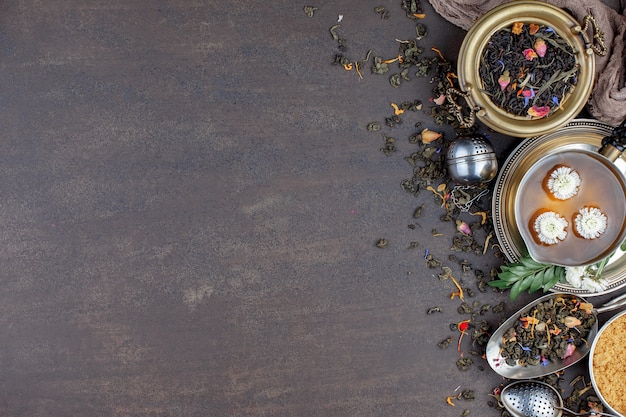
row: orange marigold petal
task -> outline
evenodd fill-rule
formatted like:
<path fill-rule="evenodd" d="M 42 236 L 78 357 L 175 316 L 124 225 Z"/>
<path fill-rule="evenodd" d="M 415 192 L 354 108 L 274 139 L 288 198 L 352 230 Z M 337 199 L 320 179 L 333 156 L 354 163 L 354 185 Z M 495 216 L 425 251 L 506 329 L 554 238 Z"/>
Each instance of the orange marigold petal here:
<path fill-rule="evenodd" d="M 518 35 L 522 33 L 523 26 L 524 26 L 523 22 L 514 22 L 511 31 L 514 34 Z"/>
<path fill-rule="evenodd" d="M 532 36 L 533 35 L 539 30 L 540 26 L 534 23 L 530 23 L 529 26 L 529 32 Z"/>

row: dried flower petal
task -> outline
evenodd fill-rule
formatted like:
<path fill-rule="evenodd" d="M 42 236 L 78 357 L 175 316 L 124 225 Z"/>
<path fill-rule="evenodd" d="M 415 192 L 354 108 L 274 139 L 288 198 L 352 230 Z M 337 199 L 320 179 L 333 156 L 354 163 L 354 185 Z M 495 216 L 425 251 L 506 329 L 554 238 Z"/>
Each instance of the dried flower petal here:
<path fill-rule="evenodd" d="M 529 34 L 532 35 L 536 34 L 538 31 L 540 27 L 540 26 L 534 23 L 530 23 L 529 26 Z"/>
<path fill-rule="evenodd" d="M 511 31 L 514 34 L 518 35 L 522 33 L 523 25 L 524 25 L 523 22 L 514 22 Z"/>
<path fill-rule="evenodd" d="M 510 72 L 507 70 L 505 70 L 498 79 L 498 82 L 500 86 L 501 90 L 505 90 L 506 88 L 510 83 Z"/>
<path fill-rule="evenodd" d="M 544 57 L 547 51 L 547 46 L 545 42 L 542 38 L 538 38 L 535 42 L 534 45 L 534 49 L 539 57 Z"/>
<path fill-rule="evenodd" d="M 438 139 L 442 136 L 442 133 L 432 131 L 426 128 L 421 132 L 422 142 L 422 143 L 427 144 L 429 144 Z"/>
<path fill-rule="evenodd" d="M 467 223 L 460 220 L 456 220 L 456 226 L 458 231 L 466 235 L 471 235 L 472 232 L 471 229 Z"/>
<path fill-rule="evenodd" d="M 563 322 L 566 327 L 571 328 L 581 325 L 583 323 L 577 318 L 572 316 L 568 316 L 564 318 L 564 322 Z"/>
<path fill-rule="evenodd" d="M 391 103 L 391 105 L 394 109 L 394 113 L 397 117 L 405 112 L 404 110 L 399 108 L 397 104 L 393 103 Z"/>
<path fill-rule="evenodd" d="M 529 326 L 533 325 L 533 326 L 539 323 L 539 320 L 534 317 L 530 316 L 525 316 L 527 317 L 521 317 L 520 320 L 522 323 L 522 328 L 526 329 L 530 327 Z"/>
<path fill-rule="evenodd" d="M 568 344 L 565 352 L 561 359 L 564 359 L 570 357 L 574 352 L 576 348 L 574 344 Z"/>
<path fill-rule="evenodd" d="M 529 61 L 532 61 L 533 59 L 538 57 L 538 56 L 534 49 L 528 48 L 523 51 L 523 52 L 525 59 Z"/>
<path fill-rule="evenodd" d="M 538 118 L 542 118 L 546 116 L 550 113 L 550 107 L 548 106 L 539 106 L 533 105 L 528 111 L 528 115 L 532 117 Z"/>
<path fill-rule="evenodd" d="M 579 305 L 579 309 L 584 311 L 588 314 L 592 314 L 593 310 L 593 304 L 589 303 L 582 303 Z"/>
<path fill-rule="evenodd" d="M 434 99 L 433 100 L 434 103 L 438 105 L 442 105 L 445 101 L 446 100 L 446 96 L 443 94 L 440 95 L 440 96 Z"/>

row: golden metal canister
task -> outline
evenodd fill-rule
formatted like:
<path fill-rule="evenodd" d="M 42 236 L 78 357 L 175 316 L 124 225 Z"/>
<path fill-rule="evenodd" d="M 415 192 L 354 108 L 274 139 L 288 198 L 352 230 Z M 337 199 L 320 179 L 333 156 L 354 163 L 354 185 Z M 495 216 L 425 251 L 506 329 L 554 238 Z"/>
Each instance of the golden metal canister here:
<path fill-rule="evenodd" d="M 551 133 L 565 125 L 579 114 L 587 102 L 592 89 L 595 69 L 595 60 L 594 53 L 590 45 L 586 44 L 579 22 L 563 10 L 550 4 L 535 0 L 515 0 L 492 9 L 476 21 L 466 35 L 460 49 L 458 61 L 458 70 L 459 84 L 470 106 L 472 106 L 478 119 L 493 130 L 515 137 L 529 137 Z M 479 70 L 482 53 L 485 47 L 495 33 L 511 26 L 516 22 L 533 23 L 550 27 L 572 47 L 579 70 L 577 81 L 573 89 L 562 101 L 559 107 L 548 116 L 543 118 L 534 118 L 514 115 L 495 105 L 484 92 Z"/>

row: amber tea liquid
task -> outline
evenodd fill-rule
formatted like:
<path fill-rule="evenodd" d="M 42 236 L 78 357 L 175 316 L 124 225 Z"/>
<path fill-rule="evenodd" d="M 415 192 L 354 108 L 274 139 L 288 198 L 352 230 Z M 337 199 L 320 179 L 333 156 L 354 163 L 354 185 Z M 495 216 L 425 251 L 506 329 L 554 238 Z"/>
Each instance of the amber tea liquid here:
<path fill-rule="evenodd" d="M 580 150 L 559 152 L 538 161 L 523 178 L 516 197 L 516 218 L 520 232 L 531 254 L 538 254 L 541 262 L 569 265 L 582 265 L 599 261 L 603 257 L 608 256 L 611 249 L 618 244 L 624 230 L 624 220 L 626 212 L 626 192 L 617 168 L 609 166 L 610 162 L 603 160 L 604 157 L 596 153 Z M 537 240 L 533 222 L 540 211 L 553 211 L 568 220 L 567 235 L 564 240 L 554 245 L 544 245 Z M 545 185 L 547 176 L 558 166 L 566 166 L 578 172 L 581 182 L 578 192 L 574 197 L 566 200 L 559 200 L 553 197 Z M 598 207 L 607 217 L 607 231 L 596 239 L 585 239 L 575 234 L 573 220 L 578 211 L 584 207 Z"/>

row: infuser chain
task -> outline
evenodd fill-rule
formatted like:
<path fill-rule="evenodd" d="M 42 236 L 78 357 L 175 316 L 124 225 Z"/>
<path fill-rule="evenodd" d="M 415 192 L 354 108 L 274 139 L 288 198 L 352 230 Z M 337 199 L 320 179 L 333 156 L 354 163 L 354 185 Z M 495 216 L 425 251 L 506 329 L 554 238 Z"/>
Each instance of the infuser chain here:
<path fill-rule="evenodd" d="M 624 152 L 626 148 L 626 119 L 621 124 L 615 127 L 611 135 L 607 136 L 602 139 L 602 147 L 612 146 L 620 152 Z"/>
<path fill-rule="evenodd" d="M 459 123 L 459 127 L 464 128 L 470 128 L 474 125 L 476 112 L 480 109 L 475 106 L 473 106 L 469 99 L 469 94 L 458 89 L 450 87 L 446 91 L 446 98 L 451 106 L 450 113 L 456 118 Z M 455 99 L 458 95 L 464 98 L 469 108 L 469 114 L 466 118 L 463 114 L 463 106 L 457 103 Z"/>

